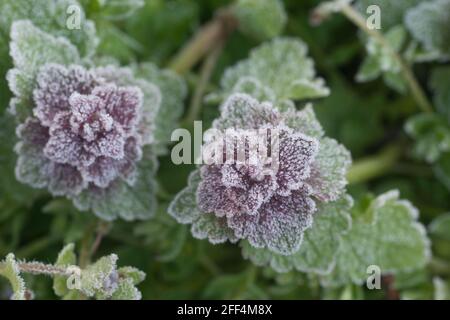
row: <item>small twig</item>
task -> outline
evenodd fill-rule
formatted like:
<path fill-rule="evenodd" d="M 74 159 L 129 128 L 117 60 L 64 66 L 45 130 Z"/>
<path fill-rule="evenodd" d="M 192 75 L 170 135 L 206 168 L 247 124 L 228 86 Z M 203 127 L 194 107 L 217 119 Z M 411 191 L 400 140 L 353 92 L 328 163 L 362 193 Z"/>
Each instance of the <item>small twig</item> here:
<path fill-rule="evenodd" d="M 91 248 L 90 257 L 94 256 L 100 246 L 101 242 L 104 237 L 108 232 L 110 230 L 111 224 L 112 223 L 100 220 L 98 224 L 97 230 L 97 234 L 93 244 Z"/>
<path fill-rule="evenodd" d="M 19 261 L 18 266 L 21 272 L 35 274 L 43 274 L 52 276 L 57 275 L 66 275 L 67 273 L 66 268 L 61 267 L 52 265 L 50 264 L 46 264 L 39 262 L 20 262 Z"/>
<path fill-rule="evenodd" d="M 220 55 L 224 47 L 225 39 L 222 39 L 217 45 L 210 53 L 207 58 L 204 62 L 202 66 L 200 78 L 192 98 L 188 112 L 184 121 L 183 122 L 186 126 L 190 126 L 193 121 L 197 120 L 201 109 L 202 101 L 204 94 L 214 70 L 215 66 Z"/>
<path fill-rule="evenodd" d="M 89 224 L 86 229 L 83 237 L 81 241 L 80 255 L 79 262 L 81 268 L 83 269 L 89 265 L 91 256 L 91 244 L 95 228 L 95 224 Z"/>
<path fill-rule="evenodd" d="M 200 61 L 208 52 L 216 46 L 217 41 L 233 31 L 237 25 L 237 21 L 228 9 L 224 9 L 219 11 L 215 18 L 200 29 L 197 33 L 177 55 L 169 65 L 170 69 L 180 74 L 184 74 Z"/>
<path fill-rule="evenodd" d="M 386 294 L 386 298 L 389 300 L 398 300 L 400 299 L 400 295 L 394 285 L 395 281 L 395 279 L 393 275 L 384 275 L 386 276 L 382 276 L 382 282 L 384 285 Z"/>

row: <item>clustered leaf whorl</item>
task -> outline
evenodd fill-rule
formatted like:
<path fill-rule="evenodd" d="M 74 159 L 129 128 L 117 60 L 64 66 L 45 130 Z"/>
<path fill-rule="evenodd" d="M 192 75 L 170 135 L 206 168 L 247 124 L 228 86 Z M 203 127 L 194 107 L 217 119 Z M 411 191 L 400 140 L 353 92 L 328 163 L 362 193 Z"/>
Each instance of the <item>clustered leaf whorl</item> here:
<path fill-rule="evenodd" d="M 271 157 L 277 161 L 276 166 L 258 162 L 239 163 L 235 161 L 202 165 L 198 171 L 191 176 L 190 185 L 177 196 L 168 211 L 181 223 L 192 223 L 192 234 L 198 238 L 207 238 L 214 243 L 247 239 L 252 246 L 259 248 L 267 248 L 273 252 L 288 255 L 299 250 L 304 231 L 311 226 L 317 203 L 337 200 L 342 194 L 346 185 L 345 174 L 351 159 L 348 151 L 333 140 L 323 137 L 323 132 L 310 106 L 299 112 L 292 108 L 281 112 L 268 102 L 261 103 L 246 94 L 234 94 L 221 106 L 221 115 L 213 124 L 213 128 L 223 131 L 234 132 L 234 138 L 239 136 L 236 132 L 241 133 L 243 138 L 248 131 L 262 129 L 268 133 L 278 132 L 277 141 L 277 149 L 278 157 Z M 235 144 L 224 141 L 224 148 L 236 148 Z M 248 141 L 243 141 L 248 155 Z M 204 150 L 210 149 L 207 142 Z"/>
<path fill-rule="evenodd" d="M 57 64 L 45 64 L 39 71 L 33 93 L 33 115 L 17 127 L 17 134 L 20 140 L 15 147 L 19 157 L 16 170 L 17 178 L 21 181 L 37 188 L 46 187 L 53 195 L 76 196 L 85 189 L 108 188 L 117 180 L 123 180 L 133 186 L 136 176 L 137 162 L 141 159 L 143 145 L 153 141 L 152 132 L 144 129 L 148 125 L 148 118 L 142 116 L 144 94 L 140 87 L 133 85 L 128 86 L 117 84 L 112 77 L 113 71 L 119 74 L 124 70 L 113 67 L 89 70 L 79 65 L 64 66 Z"/>

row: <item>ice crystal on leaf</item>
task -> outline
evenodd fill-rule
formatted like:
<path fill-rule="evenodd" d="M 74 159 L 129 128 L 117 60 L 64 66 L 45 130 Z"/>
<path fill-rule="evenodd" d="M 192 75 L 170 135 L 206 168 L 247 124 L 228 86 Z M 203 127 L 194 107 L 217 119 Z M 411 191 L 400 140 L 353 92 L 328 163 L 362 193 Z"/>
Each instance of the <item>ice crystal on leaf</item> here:
<path fill-rule="evenodd" d="M 448 59 L 450 52 L 450 37 L 447 31 L 450 26 L 450 0 L 434 0 L 430 1 L 425 1 L 407 11 L 405 18 L 405 23 L 412 35 L 426 50 L 431 52 L 436 51 L 440 53 Z"/>
<path fill-rule="evenodd" d="M 306 44 L 300 40 L 289 38 L 276 38 L 269 42 L 265 43 L 251 51 L 249 58 L 227 69 L 221 80 L 221 92 L 214 93 L 206 98 L 210 101 L 221 101 L 232 93 L 247 93 L 262 101 L 280 102 L 286 99 L 297 100 L 323 97 L 329 95 L 329 89 L 326 87 L 323 79 L 316 77 L 313 61 L 307 55 L 308 50 Z"/>
<path fill-rule="evenodd" d="M 330 286 L 339 286 L 351 282 L 358 284 L 364 283 L 367 278 L 367 267 L 371 265 L 378 265 L 383 273 L 393 274 L 421 269 L 427 263 L 430 257 L 430 244 L 424 227 L 418 220 L 418 211 L 409 201 L 399 199 L 399 192 L 394 189 L 375 198 L 370 198 L 355 206 L 352 212 L 353 221 L 351 230 L 342 237 L 333 272 L 322 279 L 322 284 Z"/>
<path fill-rule="evenodd" d="M 120 217 L 128 220 L 149 218 L 155 211 L 155 190 L 154 173 L 156 169 L 156 158 L 153 144 L 164 145 L 161 135 L 156 137 L 155 133 L 160 126 L 157 120 L 163 99 L 161 91 L 149 75 L 129 68 L 110 65 L 97 66 L 86 60 L 80 50 L 81 46 L 77 39 L 46 26 L 42 19 L 14 21 L 11 26 L 10 52 L 15 66 L 7 74 L 9 86 L 14 95 L 10 103 L 10 111 L 20 123 L 17 129 L 18 142 L 15 149 L 18 155 L 16 174 L 18 180 L 37 188 L 47 188 L 53 195 L 70 197 L 79 210 L 91 210 L 103 219 L 110 220 Z M 151 76 L 169 81 L 181 80 L 173 76 L 170 80 L 168 75 L 155 68 Z M 177 92 L 173 98 L 178 109 L 181 99 Z M 164 102 L 171 99 L 166 89 L 164 93 Z M 159 121 L 166 125 L 173 117 Z"/>
<path fill-rule="evenodd" d="M 132 177 L 134 170 L 134 164 L 141 156 L 141 138 L 137 131 L 137 126 L 139 122 L 142 102 L 142 91 L 137 87 L 118 87 L 113 84 L 99 84 L 104 81 L 100 78 L 95 79 L 96 75 L 80 66 L 71 66 L 67 68 L 61 65 L 49 64 L 42 68 L 37 78 L 38 85 L 34 91 L 34 101 L 36 106 L 33 111 L 36 117 L 31 117 L 23 124 L 19 126 L 18 135 L 22 139 L 17 148 L 20 157 L 26 159 L 27 155 L 21 153 L 28 146 L 36 148 L 34 158 L 41 157 L 41 162 L 47 162 L 46 170 L 40 170 L 41 177 L 27 174 L 26 169 L 22 169 L 21 163 L 28 161 L 23 159 L 19 163 L 17 171 L 19 180 L 30 183 L 34 180 L 56 179 L 67 188 L 50 188 L 53 194 L 76 195 L 90 183 L 99 187 L 106 187 L 119 176 L 126 179 Z M 61 173 L 55 176 L 55 172 Z"/>
<path fill-rule="evenodd" d="M 55 266 L 64 267 L 68 271 L 66 275 L 59 275 L 54 277 L 53 287 L 57 295 L 65 299 L 73 299 L 79 297 L 81 292 L 85 297 L 100 299 L 123 300 L 137 300 L 141 299 L 141 293 L 135 286 L 145 279 L 145 273 L 133 267 L 125 266 L 118 269 L 117 264 L 118 258 L 116 254 L 112 254 L 102 257 L 92 264 L 83 269 L 76 267 L 77 257 L 74 251 L 74 246 L 71 242 L 63 248 L 59 254 Z M 67 286 L 70 282 L 71 286 Z"/>
<path fill-rule="evenodd" d="M 343 194 L 345 186 L 345 174 L 350 161 L 350 156 L 347 150 L 331 139 L 323 137 L 323 133 L 310 106 L 301 111 L 290 109 L 280 111 L 267 101 L 262 103 L 246 94 L 233 94 L 221 107 L 221 116 L 213 122 L 213 128 L 235 133 L 234 137 L 253 131 L 263 129 L 264 133 L 277 132 L 278 136 L 270 135 L 268 139 L 277 140 L 277 155 L 270 160 L 276 162 L 276 166 L 269 165 L 260 158 L 254 163 L 250 161 L 243 163 L 233 161 L 229 162 L 205 164 L 191 176 L 188 187 L 175 198 L 168 211 L 181 223 L 191 223 L 193 236 L 200 238 L 208 238 L 212 243 L 222 242 L 228 239 L 233 242 L 245 238 L 253 247 L 264 248 L 282 255 L 289 255 L 299 250 L 304 231 L 312 225 L 313 215 L 317 210 L 317 203 L 335 201 Z M 223 142 L 224 150 L 231 147 L 232 160 L 236 160 L 234 139 L 230 142 L 219 135 L 212 143 Z M 241 137 L 246 155 L 250 155 L 250 142 Z M 210 150 L 208 141 L 204 146 L 204 150 Z M 268 148 L 273 150 L 273 143 Z"/>

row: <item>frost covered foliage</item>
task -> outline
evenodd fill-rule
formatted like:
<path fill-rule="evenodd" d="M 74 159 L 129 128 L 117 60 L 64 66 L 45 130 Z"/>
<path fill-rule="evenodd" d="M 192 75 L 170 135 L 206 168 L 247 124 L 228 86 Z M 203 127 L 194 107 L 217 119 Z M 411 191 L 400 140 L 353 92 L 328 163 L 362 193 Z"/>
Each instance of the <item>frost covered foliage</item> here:
<path fill-rule="evenodd" d="M 431 52 L 435 51 L 449 58 L 450 54 L 450 36 L 447 31 L 450 27 L 450 0 L 433 0 L 431 1 L 425 1 L 408 11 L 405 17 L 405 22 L 411 33 L 416 40 L 421 43 L 426 50 Z"/>
<path fill-rule="evenodd" d="M 131 69 L 109 65 L 89 68 L 83 66 L 77 49 L 64 38 L 56 38 L 44 32 L 28 21 L 15 21 L 11 28 L 11 41 L 10 51 L 14 64 L 7 76 L 11 90 L 16 95 L 11 99 L 10 110 L 20 122 L 17 128 L 18 143 L 15 148 L 18 155 L 16 174 L 18 180 L 35 188 L 47 188 L 54 196 L 65 196 L 74 200 L 74 204 L 81 210 L 92 210 L 100 217 L 109 220 L 119 217 L 129 220 L 147 218 L 152 215 L 155 207 L 153 173 L 156 168 L 154 151 L 150 148 L 155 142 L 156 121 L 160 105 L 168 99 L 156 85 L 135 75 Z M 166 81 L 167 75 L 156 75 L 160 71 L 153 69 L 150 74 L 160 82 Z"/>
<path fill-rule="evenodd" d="M 6 278 L 10 283 L 13 292 L 11 298 L 13 300 L 29 300 L 33 298 L 33 292 L 27 288 L 22 276 L 27 273 L 35 275 L 43 274 L 53 278 L 53 289 L 56 295 L 64 299 L 75 300 L 83 299 L 116 300 L 140 300 L 142 295 L 136 286 L 145 279 L 145 273 L 133 267 L 117 267 L 118 255 L 112 254 L 102 257 L 95 262 L 84 268 L 77 267 L 77 257 L 74 251 L 75 247 L 72 243 L 65 246 L 59 254 L 55 264 L 47 264 L 35 261 L 28 262 L 24 261 L 16 261 L 14 254 L 8 254 L 5 260 L 0 262 L 0 275 Z"/>
<path fill-rule="evenodd" d="M 47 187 L 53 195 L 77 196 L 84 189 L 108 188 L 116 179 L 121 178 L 133 184 L 135 179 L 137 162 L 142 156 L 143 140 L 151 141 L 151 137 L 142 137 L 140 126 L 141 126 L 143 93 L 138 87 L 122 87 L 109 82 L 91 70 L 87 70 L 82 67 L 74 65 L 67 67 L 55 64 L 50 64 L 42 67 L 37 77 L 37 86 L 34 91 L 34 117 L 30 117 L 18 127 L 17 133 L 21 142 L 15 147 L 19 157 L 16 171 L 18 180 L 38 188 Z M 34 169 L 31 165 L 38 166 Z"/>
<path fill-rule="evenodd" d="M 278 164 L 268 166 L 261 159 L 243 164 L 235 162 L 220 164 L 216 162 L 203 165 L 191 175 L 188 187 L 179 194 L 171 204 L 169 211 L 179 222 L 192 224 L 191 231 L 196 238 L 208 238 L 211 243 L 219 243 L 228 240 L 234 242 L 245 238 L 253 247 L 266 248 L 273 252 L 286 255 L 296 252 L 300 247 L 305 229 L 311 227 L 318 204 L 336 200 L 343 194 L 346 182 L 345 173 L 351 161 L 349 152 L 334 140 L 323 137 L 323 132 L 310 105 L 300 112 L 292 108 L 281 112 L 268 102 L 262 103 L 246 94 L 234 94 L 229 97 L 221 107 L 221 116 L 212 123 L 214 129 L 232 131 L 264 129 L 273 140 L 271 133 L 275 131 L 279 133 L 277 140 L 278 157 L 272 158 Z M 224 148 L 235 148 L 233 142 L 224 141 Z M 245 139 L 243 135 L 237 134 L 238 139 Z"/>
<path fill-rule="evenodd" d="M 207 101 L 216 102 L 223 101 L 229 94 L 237 92 L 243 92 L 249 94 L 258 99 L 276 102 L 283 105 L 286 100 L 299 100 L 318 98 L 327 96 L 330 92 L 326 86 L 323 79 L 316 76 L 313 60 L 307 56 L 308 49 L 305 43 L 298 39 L 284 37 L 271 40 L 252 50 L 248 58 L 227 69 L 221 79 L 221 87 L 219 92 L 214 92 L 207 97 Z M 287 101 L 287 105 L 291 102 Z"/>

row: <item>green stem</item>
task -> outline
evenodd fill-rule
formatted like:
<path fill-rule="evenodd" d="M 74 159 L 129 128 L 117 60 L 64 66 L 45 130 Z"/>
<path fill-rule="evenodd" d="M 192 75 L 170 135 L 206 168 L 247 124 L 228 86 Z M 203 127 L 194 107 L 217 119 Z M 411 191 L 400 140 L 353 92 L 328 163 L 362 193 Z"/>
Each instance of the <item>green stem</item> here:
<path fill-rule="evenodd" d="M 47 264 L 39 262 L 18 262 L 18 267 L 21 273 L 28 273 L 37 275 L 38 274 L 42 274 L 51 276 L 60 275 L 67 275 L 67 272 L 66 268 L 61 267 L 50 264 Z M 0 275 L 4 271 L 5 267 L 5 263 L 1 261 L 0 266 Z"/>
<path fill-rule="evenodd" d="M 367 157 L 359 160 L 354 163 L 351 167 L 347 174 L 347 179 L 350 184 L 354 184 L 366 181 L 371 179 L 382 175 L 389 171 L 395 165 L 401 154 L 401 148 L 397 145 L 392 145 L 387 147 L 380 153 L 374 156 Z"/>
<path fill-rule="evenodd" d="M 185 126 L 191 126 L 194 121 L 198 119 L 201 109 L 203 96 L 214 70 L 215 66 L 220 55 L 223 49 L 225 40 L 219 40 L 219 42 L 204 62 L 202 68 L 200 78 L 195 91 L 192 98 L 186 117 L 183 122 Z"/>
<path fill-rule="evenodd" d="M 359 28 L 377 41 L 388 50 L 399 64 L 401 68 L 401 71 L 409 87 L 411 92 L 419 107 L 425 112 L 433 112 L 432 106 L 416 78 L 410 67 L 398 53 L 393 49 L 380 32 L 374 29 L 369 29 L 366 24 L 366 21 L 362 15 L 350 5 L 346 4 L 340 6 L 340 11 L 344 15 Z"/>
<path fill-rule="evenodd" d="M 237 24 L 236 20 L 228 9 L 222 9 L 211 22 L 208 23 L 200 29 L 197 33 L 179 53 L 172 61 L 169 65 L 169 69 L 170 69 L 180 74 L 185 74 L 205 56 L 210 50 L 214 48 L 218 40 L 232 32 L 236 28 Z"/>
<path fill-rule="evenodd" d="M 91 243 L 92 243 L 95 231 L 95 224 L 90 223 L 86 228 L 85 231 L 83 238 L 81 240 L 81 245 L 79 263 L 81 268 L 83 268 L 83 269 L 89 265 L 91 257 Z"/>

